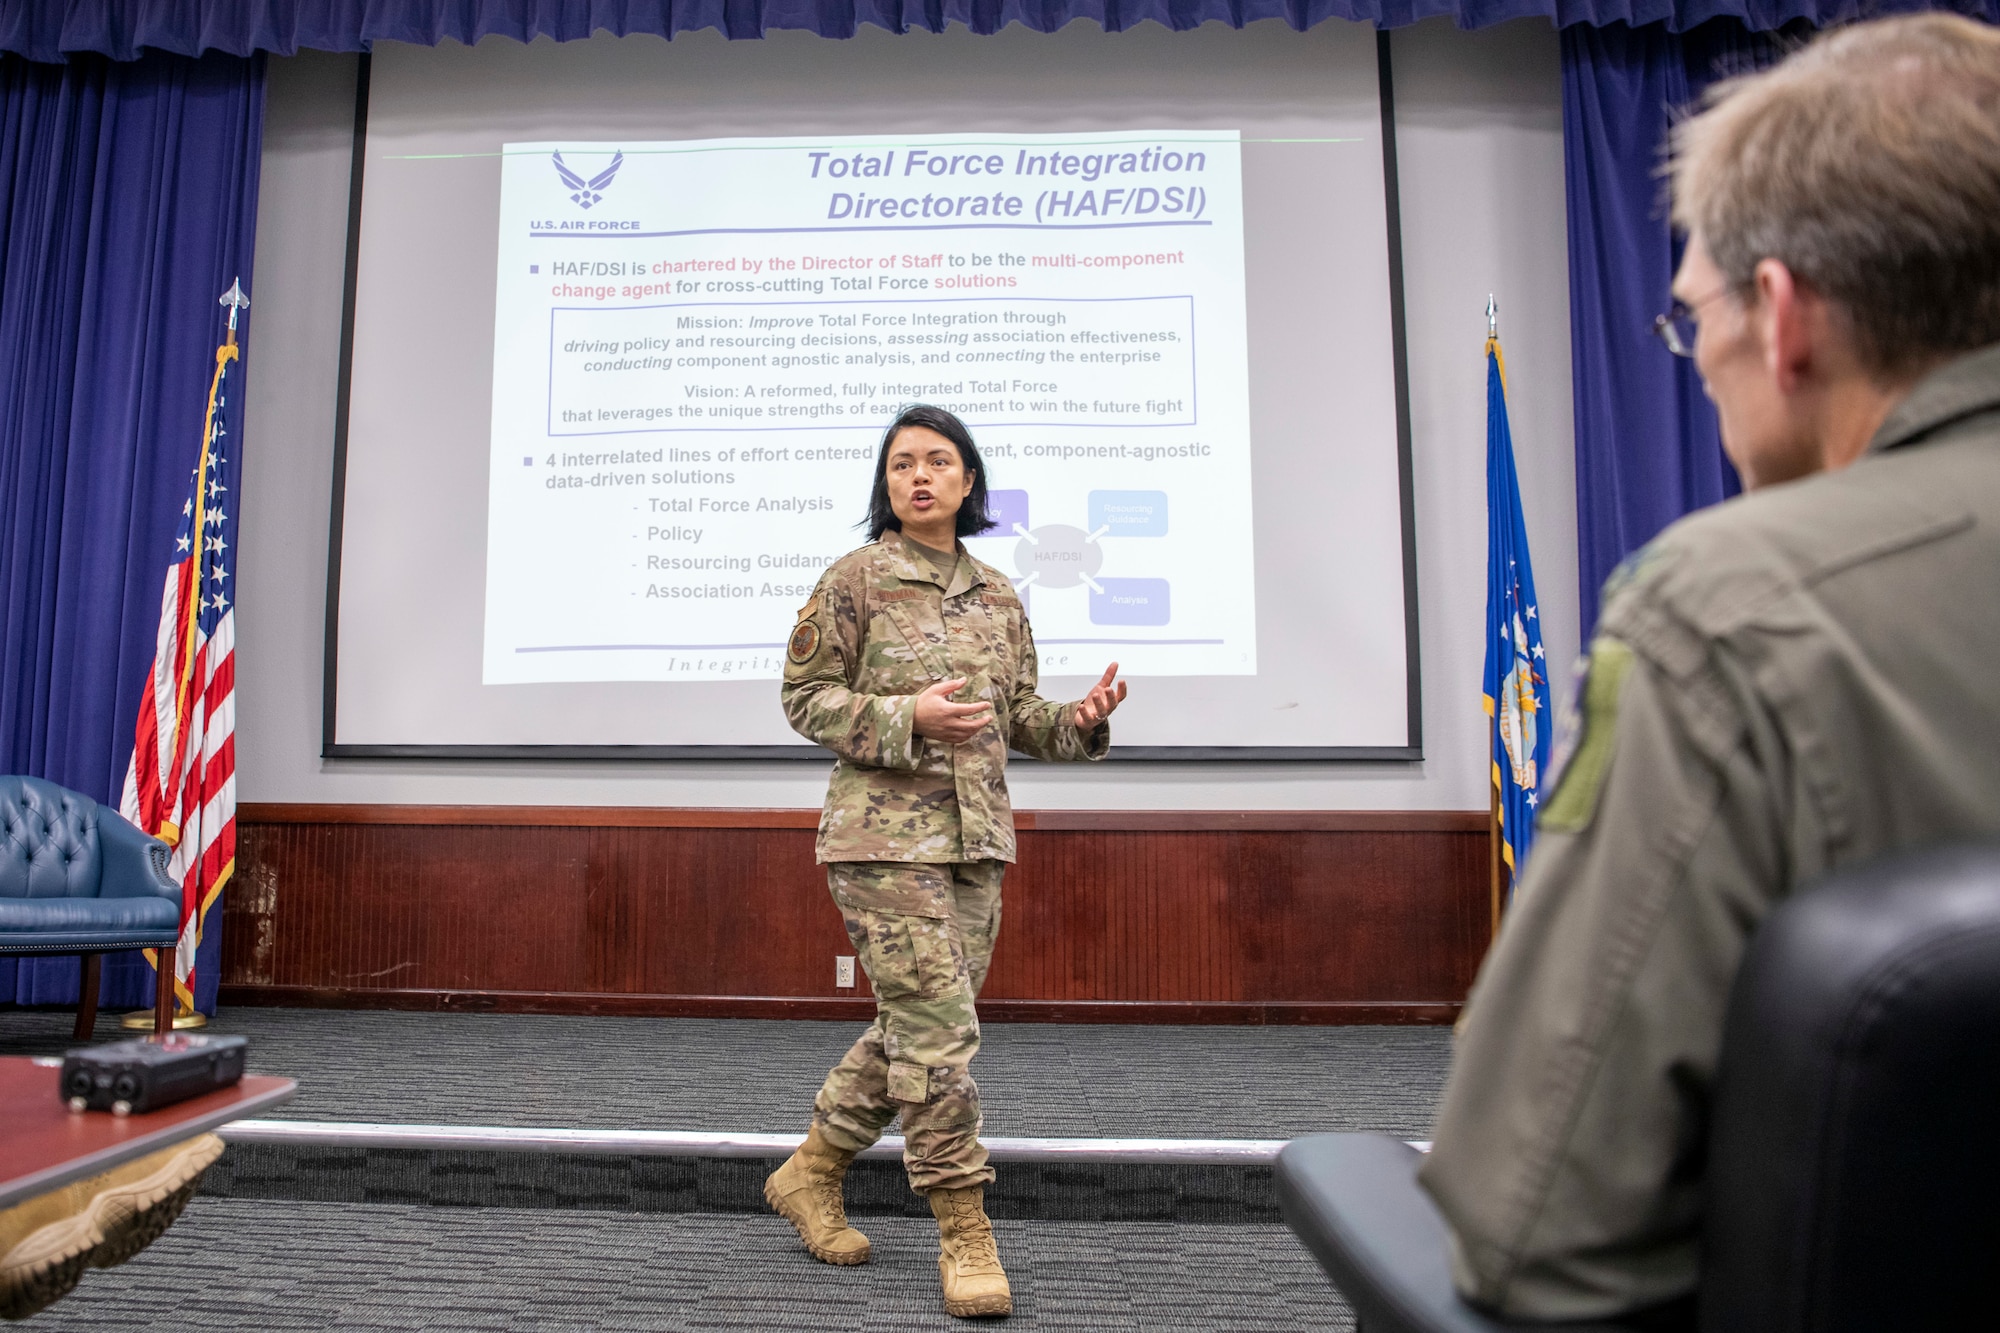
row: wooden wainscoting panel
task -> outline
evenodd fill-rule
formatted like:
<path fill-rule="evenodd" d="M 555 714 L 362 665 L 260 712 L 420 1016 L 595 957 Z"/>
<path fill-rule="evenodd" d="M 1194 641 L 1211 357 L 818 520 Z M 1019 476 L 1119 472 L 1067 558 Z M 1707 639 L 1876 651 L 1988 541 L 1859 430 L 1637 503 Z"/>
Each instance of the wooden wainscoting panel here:
<path fill-rule="evenodd" d="M 238 822 L 263 823 L 358 825 L 402 824 L 427 826 L 538 827 L 749 828 L 817 828 L 820 811 L 788 808 L 709 808 L 388 804 L 384 805 L 245 803 L 238 806 Z"/>
<path fill-rule="evenodd" d="M 995 998 L 1179 1002 L 1457 1001 L 1463 997 L 1486 941 L 1484 836 L 1453 833 L 1106 832 L 1024 834 L 1021 860 L 1010 880 L 1006 924 L 986 994 Z"/>
<path fill-rule="evenodd" d="M 867 1012 L 867 990 L 835 987 L 834 956 L 852 951 L 813 856 L 813 811 L 701 812 L 459 807 L 354 807 L 245 805 L 239 812 L 238 887 L 224 896 L 224 991 L 226 1001 L 561 1012 L 850 1016 Z M 980 1007 L 992 1017 L 1062 1021 L 1320 1022 L 1449 1021 L 1461 1002 L 1487 941 L 1484 814 L 1299 812 L 1131 812 L 1023 812 L 1018 866 L 1009 874 L 1001 941 Z"/>

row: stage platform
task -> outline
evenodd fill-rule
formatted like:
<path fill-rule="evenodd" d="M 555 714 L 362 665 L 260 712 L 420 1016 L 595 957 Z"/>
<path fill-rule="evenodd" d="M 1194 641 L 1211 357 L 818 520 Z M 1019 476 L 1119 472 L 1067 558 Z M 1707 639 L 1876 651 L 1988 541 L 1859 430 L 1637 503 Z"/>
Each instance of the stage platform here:
<path fill-rule="evenodd" d="M 491 1295 L 491 1320 L 452 1327 L 778 1328 L 800 1326 L 881 1330 L 949 1325 L 927 1300 L 932 1223 L 892 1153 L 857 1163 L 849 1179 L 850 1211 L 891 1245 L 882 1261 L 842 1276 L 837 1298 L 761 1201 L 761 1181 L 785 1150 L 756 1137 L 801 1135 L 819 1082 L 858 1032 L 848 1023 L 289 1010 L 226 1008 L 213 1028 L 250 1037 L 252 1070 L 297 1077 L 300 1095 L 269 1123 L 242 1127 L 202 1186 L 206 1199 L 160 1253 L 170 1263 L 183 1234 L 214 1241 L 185 1262 L 203 1265 L 257 1233 L 301 1236 L 283 1264 L 321 1264 L 320 1248 L 385 1247 L 399 1233 L 429 1236 L 419 1272 L 375 1273 L 370 1282 L 416 1283 L 427 1264 L 460 1300 L 467 1273 L 492 1267 L 481 1226 L 558 1237 L 552 1249 L 509 1250 L 506 1290 Z M 988 1206 L 1040 1312 L 1012 1324 L 1086 1329 L 1344 1327 L 1344 1307 L 1278 1220 L 1267 1161 L 1279 1140 L 1326 1130 L 1371 1130 L 1425 1140 L 1448 1062 L 1450 1031 L 1434 1027 L 1166 1027 L 987 1023 L 977 1065 L 999 1171 Z M 70 1046 L 65 1013 L 0 1010 L 0 1054 L 53 1055 Z M 545 1317 L 571 1286 L 561 1254 L 607 1253 L 614 1275 L 575 1279 L 605 1314 L 572 1324 Z M 407 1327 L 362 1321 L 292 1323 L 242 1306 L 200 1307 L 260 1327 Z M 629 1318 L 651 1301 L 705 1314 L 689 1323 Z M 90 1327 L 120 1327 L 107 1308 Z M 124 1036 L 107 1022 L 98 1039 Z"/>
<path fill-rule="evenodd" d="M 212 1030 L 247 1036 L 251 1070 L 299 1078 L 300 1093 L 283 1115 L 306 1120 L 803 1134 L 818 1085 L 860 1031 L 860 1025 L 835 1022 L 456 1014 L 231 1007 L 223 1010 Z M 1450 1029 L 1436 1026 L 1358 1027 L 1137 1026 L 986 1023 L 974 1072 L 981 1085 L 988 1134 L 997 1136 L 1281 1139 L 1332 1130 L 1372 1130 L 1427 1139 L 1449 1056 Z M 57 1055 L 71 1045 L 67 1012 L 0 1010 L 0 1055 Z M 124 1037 L 108 1014 L 100 1021 L 99 1041 Z"/>

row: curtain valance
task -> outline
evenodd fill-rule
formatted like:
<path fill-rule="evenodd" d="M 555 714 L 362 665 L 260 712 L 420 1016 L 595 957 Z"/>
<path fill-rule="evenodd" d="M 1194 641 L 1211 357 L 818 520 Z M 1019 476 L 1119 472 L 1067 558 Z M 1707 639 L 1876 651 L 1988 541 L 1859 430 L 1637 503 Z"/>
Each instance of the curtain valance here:
<path fill-rule="evenodd" d="M 1393 28 L 1440 16 L 1472 29 L 1516 18 L 1539 17 L 1562 27 L 1663 24 L 1676 33 L 1716 18 L 1735 18 L 1754 31 L 1769 31 L 1801 19 L 1820 26 L 1861 16 L 1932 7 L 1919 0 L 12 0 L 0 9 L 0 49 L 42 62 L 86 52 L 129 61 L 147 49 L 180 54 L 364 50 L 383 40 L 434 46 L 446 40 L 469 44 L 489 35 L 574 41 L 597 33 L 673 35 L 713 28 L 732 38 L 756 38 L 776 30 L 804 30 L 845 39 L 867 24 L 898 32 L 916 29 L 939 31 L 954 23 L 987 34 L 1016 23 L 1045 32 L 1085 19 L 1117 31 L 1153 21 L 1174 29 L 1279 19 L 1300 30 L 1334 18 Z M 2000 0 L 1962 0 L 1952 8 L 2000 21 Z"/>

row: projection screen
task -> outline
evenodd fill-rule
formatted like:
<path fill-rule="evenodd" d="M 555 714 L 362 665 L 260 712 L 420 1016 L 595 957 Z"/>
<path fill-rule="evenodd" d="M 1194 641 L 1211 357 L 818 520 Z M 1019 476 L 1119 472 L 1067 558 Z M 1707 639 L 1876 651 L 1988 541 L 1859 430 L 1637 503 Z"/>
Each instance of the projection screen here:
<path fill-rule="evenodd" d="M 1114 659 L 1133 685 L 1114 729 L 1114 758 L 1414 758 L 1420 755 L 1409 466 L 1386 50 L 1366 28 L 1329 23 L 1303 34 L 1270 23 L 1234 30 L 890 35 L 727 42 L 714 35 L 426 48 L 377 44 L 358 106 L 346 365 L 329 584 L 325 751 L 329 756 L 821 756 L 787 729 L 777 702 L 787 633 L 825 565 L 856 546 L 882 430 L 903 404 L 930 401 L 960 414 L 985 454 L 995 527 L 965 547 L 1015 581 L 1029 610 L 1047 697 L 1074 698 Z"/>

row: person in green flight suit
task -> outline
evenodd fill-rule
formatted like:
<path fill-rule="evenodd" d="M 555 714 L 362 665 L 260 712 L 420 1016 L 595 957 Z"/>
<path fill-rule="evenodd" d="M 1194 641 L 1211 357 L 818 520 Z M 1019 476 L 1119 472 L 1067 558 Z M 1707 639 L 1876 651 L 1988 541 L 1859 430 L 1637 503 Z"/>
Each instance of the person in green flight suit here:
<path fill-rule="evenodd" d="M 1108 716 L 1127 695 L 1113 662 L 1083 700 L 1061 704 L 1037 696 L 1037 652 L 1021 600 L 1007 576 L 972 557 L 957 539 L 989 529 L 985 466 L 964 424 L 944 409 L 920 404 L 904 410 L 886 431 L 878 458 L 868 518 L 869 543 L 829 566 L 800 613 L 788 644 L 782 701 L 790 725 L 837 756 L 818 832 L 817 857 L 877 999 L 877 1018 L 828 1076 L 817 1097 L 808 1139 L 766 1183 L 766 1200 L 796 1228 L 810 1253 L 829 1264 L 859 1264 L 869 1257 L 868 1239 L 846 1223 L 840 1187 L 848 1166 L 901 1113 L 910 1186 L 928 1199 L 941 1229 L 939 1267 L 946 1311 L 959 1317 L 1010 1314 L 1011 1293 L 983 1206 L 985 1186 L 995 1177 L 980 1141 L 980 1096 L 969 1069 L 981 1039 L 975 1007 L 999 929 L 1002 877 L 1016 851 L 1005 773 L 1008 749 L 1051 761 L 1100 760 L 1109 748 Z"/>
<path fill-rule="evenodd" d="M 1666 352 L 1693 359 L 1746 494 L 1675 522 L 1611 576 L 1556 771 L 1543 782 L 1536 838 L 1508 916 L 1472 987 L 1428 1155 L 1417 1175 L 1448 1226 L 1454 1283 L 1465 1300 L 1510 1321 L 1603 1321 L 1663 1331 L 1699 1323 L 1709 1124 L 1730 995 L 1751 939 L 1769 913 L 1831 871 L 1925 844 L 2000 836 L 2000 258 L 2000 28 L 1935 12 L 1834 28 L 1772 66 L 1718 84 L 1673 134 L 1673 218 L 1687 236 L 1668 311 L 1655 322 Z"/>

